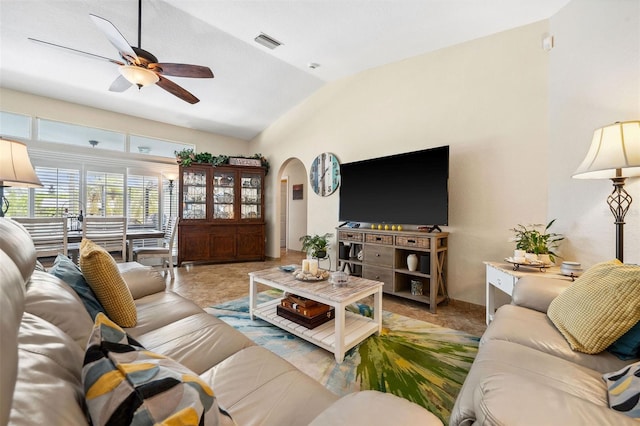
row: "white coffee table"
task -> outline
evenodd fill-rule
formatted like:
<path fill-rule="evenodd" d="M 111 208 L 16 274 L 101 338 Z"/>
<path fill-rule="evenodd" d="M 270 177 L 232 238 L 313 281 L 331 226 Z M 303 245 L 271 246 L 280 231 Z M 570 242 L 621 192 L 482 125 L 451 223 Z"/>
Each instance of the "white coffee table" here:
<path fill-rule="evenodd" d="M 278 267 L 250 273 L 250 314 L 252 321 L 256 316 L 299 337 L 335 354 L 335 358 L 338 363 L 342 362 L 347 351 L 373 334 L 380 334 L 382 327 L 382 294 L 383 282 L 375 281 L 351 276 L 347 285 L 343 287 L 334 287 L 328 280 L 312 282 L 296 280 L 291 273 L 281 271 Z M 280 298 L 257 305 L 257 287 L 258 283 L 288 292 L 329 305 L 335 308 L 335 318 L 313 329 L 309 329 L 277 315 L 276 309 L 280 302 Z M 344 310 L 347 306 L 370 295 L 374 295 L 373 319 Z"/>

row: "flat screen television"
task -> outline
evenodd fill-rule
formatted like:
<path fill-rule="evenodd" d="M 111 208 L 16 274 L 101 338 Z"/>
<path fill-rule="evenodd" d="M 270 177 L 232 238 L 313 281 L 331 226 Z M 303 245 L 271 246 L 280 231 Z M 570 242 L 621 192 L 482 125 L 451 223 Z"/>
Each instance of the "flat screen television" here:
<path fill-rule="evenodd" d="M 448 185 L 449 163 L 449 145 L 424 150 L 341 164 L 341 175 L 339 213 L 339 221 L 354 222 L 421 225 L 448 225 Z"/>

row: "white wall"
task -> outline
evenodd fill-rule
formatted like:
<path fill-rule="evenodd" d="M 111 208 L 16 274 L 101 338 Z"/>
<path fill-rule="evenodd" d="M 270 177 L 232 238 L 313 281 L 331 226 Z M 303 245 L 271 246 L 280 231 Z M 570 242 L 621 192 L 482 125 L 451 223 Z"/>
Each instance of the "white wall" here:
<path fill-rule="evenodd" d="M 548 54 L 541 49 L 541 39 L 548 31 L 548 22 L 544 21 L 365 72 L 327 85 L 280 119 L 252 141 L 251 151 L 264 153 L 277 171 L 290 156 L 300 158 L 308 170 L 315 156 L 324 151 L 333 152 L 341 162 L 347 162 L 450 144 L 450 226 L 444 229 L 450 231 L 449 294 L 452 298 L 484 305 L 484 260 L 502 259 L 513 250 L 509 229 L 519 223 L 544 222 L 547 218 L 547 181 L 548 117 L 547 80 Z M 338 223 L 339 194 L 323 197 L 308 192 L 308 233 L 333 232 Z M 266 216 L 272 223 L 268 226 L 267 256 L 275 256 L 278 252 L 277 211 L 279 204 L 268 198 Z M 268 189 L 279 183 L 275 174 L 268 183 Z"/>
<path fill-rule="evenodd" d="M 613 216 L 605 200 L 613 188 L 610 180 L 579 180 L 570 178 L 585 156 L 595 129 L 614 122 L 640 119 L 640 0 L 574 0 L 550 20 L 550 29 L 555 38 L 556 47 L 550 52 L 549 87 L 550 114 L 549 187 L 549 216 L 558 218 L 558 228 L 569 237 L 563 245 L 563 253 L 567 259 L 581 261 L 586 267 L 600 261 L 615 258 L 615 228 Z M 624 257 L 625 262 L 640 263 L 640 178 L 628 179 L 625 188 L 634 199 L 626 219 Z"/>

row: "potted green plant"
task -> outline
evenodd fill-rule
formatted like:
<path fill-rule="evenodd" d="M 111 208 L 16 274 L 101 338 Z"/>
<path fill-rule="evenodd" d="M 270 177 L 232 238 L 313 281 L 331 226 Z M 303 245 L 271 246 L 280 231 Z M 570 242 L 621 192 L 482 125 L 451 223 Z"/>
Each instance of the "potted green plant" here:
<path fill-rule="evenodd" d="M 327 255 L 328 238 L 332 237 L 332 233 L 327 233 L 321 236 L 319 235 L 307 235 L 303 236 L 298 240 L 302 242 L 302 250 L 308 253 L 312 257 L 321 259 L 326 257 Z"/>
<path fill-rule="evenodd" d="M 545 227 L 543 224 L 534 224 L 526 226 L 520 224 L 511 230 L 515 233 L 516 250 L 523 250 L 527 253 L 534 254 L 540 257 L 540 255 L 548 255 L 551 262 L 555 262 L 555 257 L 559 257 L 555 252 L 560 243 L 565 237 L 561 234 L 548 232 L 549 228 L 552 226 L 556 219 L 552 219 Z"/>

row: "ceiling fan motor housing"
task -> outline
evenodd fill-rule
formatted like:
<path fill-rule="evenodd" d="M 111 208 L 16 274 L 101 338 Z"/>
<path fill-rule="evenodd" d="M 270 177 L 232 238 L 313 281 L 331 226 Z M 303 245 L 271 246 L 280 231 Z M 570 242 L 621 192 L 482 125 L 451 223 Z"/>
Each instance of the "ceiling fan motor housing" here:
<path fill-rule="evenodd" d="M 139 61 L 134 65 L 141 65 L 147 68 L 150 63 L 159 63 L 158 59 L 151 53 L 143 49 L 137 47 L 131 46 L 134 51 L 138 57 Z M 122 58 L 125 59 L 127 58 Z"/>

